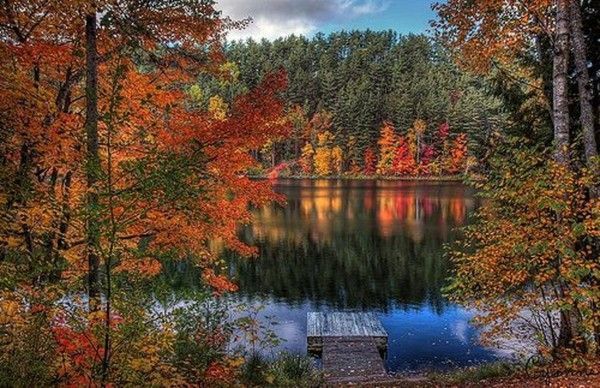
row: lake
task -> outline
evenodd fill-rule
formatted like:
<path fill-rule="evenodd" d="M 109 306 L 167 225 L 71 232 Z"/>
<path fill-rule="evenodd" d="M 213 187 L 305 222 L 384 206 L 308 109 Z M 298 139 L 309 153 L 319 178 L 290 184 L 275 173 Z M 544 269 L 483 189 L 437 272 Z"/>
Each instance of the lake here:
<path fill-rule="evenodd" d="M 272 315 L 278 323 L 272 328 L 284 341 L 280 348 L 296 352 L 306 352 L 306 312 L 330 310 L 367 311 L 377 313 L 389 335 L 389 343 L 386 365 L 391 372 L 407 372 L 465 366 L 498 359 L 497 353 L 478 344 L 476 329 L 469 324 L 471 314 L 442 297 L 441 289 L 449 275 L 449 264 L 443 253 L 443 246 L 455 239 L 458 233 L 456 228 L 467 224 L 477 205 L 472 190 L 459 183 L 407 181 L 340 180 L 277 180 L 273 188 L 287 197 L 286 205 L 273 205 L 255 211 L 255 223 L 244 227 L 240 232 L 244 241 L 258 247 L 259 255 L 254 259 L 229 259 L 230 274 L 240 285 L 238 297 L 252 304 L 265 306 L 259 317 L 265 320 Z"/>

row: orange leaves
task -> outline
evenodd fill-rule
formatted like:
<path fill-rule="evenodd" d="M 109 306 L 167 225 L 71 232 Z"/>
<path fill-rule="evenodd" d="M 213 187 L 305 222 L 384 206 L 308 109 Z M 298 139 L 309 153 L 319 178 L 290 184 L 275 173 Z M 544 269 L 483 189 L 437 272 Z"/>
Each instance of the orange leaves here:
<path fill-rule="evenodd" d="M 383 175 L 391 175 L 392 171 L 394 156 L 397 147 L 398 139 L 394 128 L 390 122 L 384 122 L 384 123 L 380 131 L 380 137 L 378 141 L 379 149 L 379 160 L 377 166 L 377 173 Z"/>
<path fill-rule="evenodd" d="M 225 362 L 221 361 L 215 361 L 210 364 L 205 372 L 203 379 L 206 383 L 211 384 L 221 385 L 230 383 L 235 380 L 235 376 L 237 369 L 236 365 L 229 365 Z"/>
<path fill-rule="evenodd" d="M 464 170 L 467 157 L 467 138 L 465 133 L 459 134 L 453 142 L 452 147 L 450 151 L 450 156 L 451 158 L 449 171 L 452 173 L 459 173 Z"/>
<path fill-rule="evenodd" d="M 558 311 L 577 311 L 580 316 L 579 336 L 583 338 L 592 330 L 595 319 L 593 306 L 597 305 L 598 285 L 597 258 L 585 244 L 592 236 L 597 227 L 586 228 L 579 221 L 587 219 L 598 219 L 593 210 L 593 204 L 585 195 L 587 187 L 579 176 L 541 154 L 528 150 L 516 150 L 516 145 L 510 142 L 500 148 L 500 154 L 491 160 L 492 169 L 486 181 L 478 186 L 485 200 L 478 213 L 478 222 L 465 230 L 465 237 L 452 253 L 455 269 L 451 297 L 462 303 L 469 304 L 474 303 L 481 307 L 486 315 L 484 321 L 499 331 L 523 315 L 544 316 L 533 323 L 534 329 L 547 334 L 555 330 L 558 324 Z M 542 336 L 540 345 L 551 348 L 558 345 L 550 337 Z"/>
<path fill-rule="evenodd" d="M 18 318 L 20 307 L 16 301 L 7 299 L 9 300 L 0 300 L 0 325 L 5 325 L 9 324 L 14 321 L 14 319 Z"/>
<path fill-rule="evenodd" d="M 152 258 L 144 259 L 137 259 L 134 258 L 123 261 L 114 268 L 115 273 L 124 272 L 130 274 L 136 274 L 140 276 L 147 277 L 151 277 L 156 275 L 160 272 L 162 268 L 161 263 L 157 260 Z"/>
<path fill-rule="evenodd" d="M 76 331 L 67 326 L 57 326 L 52 330 L 58 347 L 57 351 L 65 357 L 59 371 L 59 377 L 68 381 L 75 386 L 79 384 L 88 384 L 92 382 L 92 377 L 86 373 L 91 370 L 93 365 L 99 363 L 103 354 L 103 350 L 95 339 L 95 336 L 89 331 L 85 332 Z"/>
<path fill-rule="evenodd" d="M 233 292 L 237 291 L 237 285 L 230 281 L 227 277 L 222 275 L 218 275 L 211 269 L 205 269 L 202 274 L 203 281 L 214 289 L 216 294 L 220 294 L 224 292 Z"/>
<path fill-rule="evenodd" d="M 33 284 L 45 295 L 55 295 L 45 303 L 16 304 L 0 296 L 1 324 L 23 316 L 27 324 L 47 316 L 44 328 L 53 331 L 43 339 L 55 342 L 47 346 L 58 365 L 48 365 L 55 382 L 92 386 L 100 380 L 100 369 L 110 369 L 114 381 L 143 381 L 156 386 L 167 385 L 164 376 L 175 377 L 174 366 L 164 359 L 172 354 L 174 341 L 168 325 L 148 323 L 151 313 L 118 297 L 120 285 L 160 274 L 162 257 L 190 260 L 202 270 L 202 279 L 219 293 L 236 291 L 236 285 L 214 270 L 218 263 L 209 246 L 215 240 L 247 256 L 257 251 L 238 240 L 237 224 L 251 221 L 249 208 L 282 198 L 273 193 L 268 182 L 252 181 L 243 175 L 255 162 L 250 151 L 287 134 L 289 128 L 279 96 L 287 81 L 283 73 L 272 74 L 254 89 L 231 100 L 213 97 L 207 112 L 188 107 L 184 90 L 204 71 L 226 72 L 227 82 L 235 82 L 235 68 L 223 64 L 219 38 L 223 24 L 208 2 L 125 2 L 110 0 L 95 1 L 93 10 L 88 1 L 16 0 L 0 6 L 0 89 L 2 177 L 0 204 L 5 211 L 0 222 L 1 271 L 14 295 Z M 84 122 L 86 103 L 84 82 L 83 13 L 97 10 L 99 65 L 98 137 L 100 168 L 86 163 Z M 85 290 L 87 265 L 86 231 L 93 233 L 101 268 L 99 310 L 89 316 L 79 310 L 85 303 L 77 300 Z M 215 380 L 229 373 L 216 361 L 206 374 Z M 91 190 L 85 183 L 91 168 L 97 168 L 97 179 Z M 98 194 L 97 204 L 85 207 L 85 197 L 92 191 Z M 128 314 L 131 321 L 115 321 L 115 309 Z M 135 348 L 119 353 L 117 343 L 119 339 Z M 222 349 L 222 342 L 209 344 Z"/>
<path fill-rule="evenodd" d="M 550 15 L 551 0 L 540 0 L 524 2 L 515 0 L 508 1 L 500 0 L 485 0 L 469 3 L 458 0 L 452 0 L 445 3 L 439 3 L 434 6 L 440 19 L 432 24 L 439 32 L 441 36 L 450 47 L 455 50 L 455 56 L 459 63 L 466 67 L 479 72 L 487 72 L 493 61 L 508 63 L 513 58 L 532 44 L 534 35 L 550 31 L 552 22 Z"/>

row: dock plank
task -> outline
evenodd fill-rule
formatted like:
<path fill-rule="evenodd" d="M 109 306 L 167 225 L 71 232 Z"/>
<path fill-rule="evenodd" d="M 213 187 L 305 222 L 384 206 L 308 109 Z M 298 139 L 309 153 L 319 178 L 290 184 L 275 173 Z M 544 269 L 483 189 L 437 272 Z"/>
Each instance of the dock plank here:
<path fill-rule="evenodd" d="M 389 379 L 385 369 L 384 362 L 379 353 L 376 343 L 372 337 L 335 337 L 331 336 L 324 339 L 323 344 L 322 361 L 324 378 L 327 383 L 334 384 L 365 382 L 374 382 Z"/>
<path fill-rule="evenodd" d="M 379 350 L 385 350 L 387 347 L 387 339 L 388 335 L 377 316 L 373 313 L 353 312 L 309 312 L 307 315 L 307 340 L 309 352 L 320 352 L 323 344 L 323 339 L 327 337 L 373 337 L 376 341 Z"/>
<path fill-rule="evenodd" d="M 307 336 L 311 337 L 318 336 L 364 336 L 387 337 L 387 333 L 383 327 L 380 321 L 374 313 L 350 312 L 332 312 L 328 313 L 316 312 L 309 312 L 307 315 Z"/>
<path fill-rule="evenodd" d="M 372 313 L 354 312 L 308 312 L 307 317 L 307 340 L 309 351 L 321 354 L 325 382 L 332 384 L 365 383 L 390 380 L 390 376 L 386 373 L 384 361 L 381 355 L 387 347 L 387 333 L 376 315 Z"/>

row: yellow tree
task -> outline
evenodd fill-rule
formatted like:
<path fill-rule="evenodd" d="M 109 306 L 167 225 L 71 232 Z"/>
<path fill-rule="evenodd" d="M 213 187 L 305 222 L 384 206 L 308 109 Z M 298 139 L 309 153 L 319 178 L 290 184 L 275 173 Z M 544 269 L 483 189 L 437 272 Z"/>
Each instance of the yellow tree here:
<path fill-rule="evenodd" d="M 331 160 L 332 172 L 340 176 L 343 172 L 343 152 L 340 146 L 334 146 L 331 152 Z"/>
<path fill-rule="evenodd" d="M 379 151 L 379 160 L 377 166 L 377 173 L 381 175 L 391 175 L 393 172 L 393 163 L 397 146 L 398 146 L 398 139 L 393 126 L 389 121 L 385 121 L 380 131 L 380 136 L 378 141 Z"/>
<path fill-rule="evenodd" d="M 333 136 L 330 131 L 326 131 L 317 134 L 317 147 L 315 151 L 314 160 L 314 169 L 316 174 L 322 176 L 327 176 L 331 174 L 332 170 L 332 150 Z"/>
<path fill-rule="evenodd" d="M 301 149 L 301 155 L 299 161 L 300 168 L 303 174 L 312 174 L 313 170 L 313 157 L 315 153 L 314 149 L 311 143 L 307 142 Z"/>

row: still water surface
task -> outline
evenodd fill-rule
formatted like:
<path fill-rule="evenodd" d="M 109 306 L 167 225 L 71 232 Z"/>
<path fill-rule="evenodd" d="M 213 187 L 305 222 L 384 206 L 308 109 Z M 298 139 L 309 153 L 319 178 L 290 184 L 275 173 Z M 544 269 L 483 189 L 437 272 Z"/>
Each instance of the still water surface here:
<path fill-rule="evenodd" d="M 243 240 L 259 248 L 259 257 L 252 260 L 230 259 L 230 272 L 240 286 L 239 297 L 251 303 L 265 305 L 261 317 L 274 316 L 278 323 L 273 329 L 284 341 L 282 348 L 296 352 L 306 352 L 306 312 L 311 311 L 368 311 L 377 313 L 389 335 L 389 345 L 386 363 L 390 371 L 403 372 L 464 366 L 496 359 L 497 353 L 478 344 L 476 331 L 469 323 L 470 313 L 447 301 L 440 292 L 449 274 L 449 265 L 443 254 L 443 245 L 457 238 L 456 228 L 467 224 L 476 206 L 472 191 L 459 183 L 335 180 L 277 180 L 274 189 L 287 197 L 286 205 L 273 205 L 256 211 L 256 221 L 241 230 Z"/>

